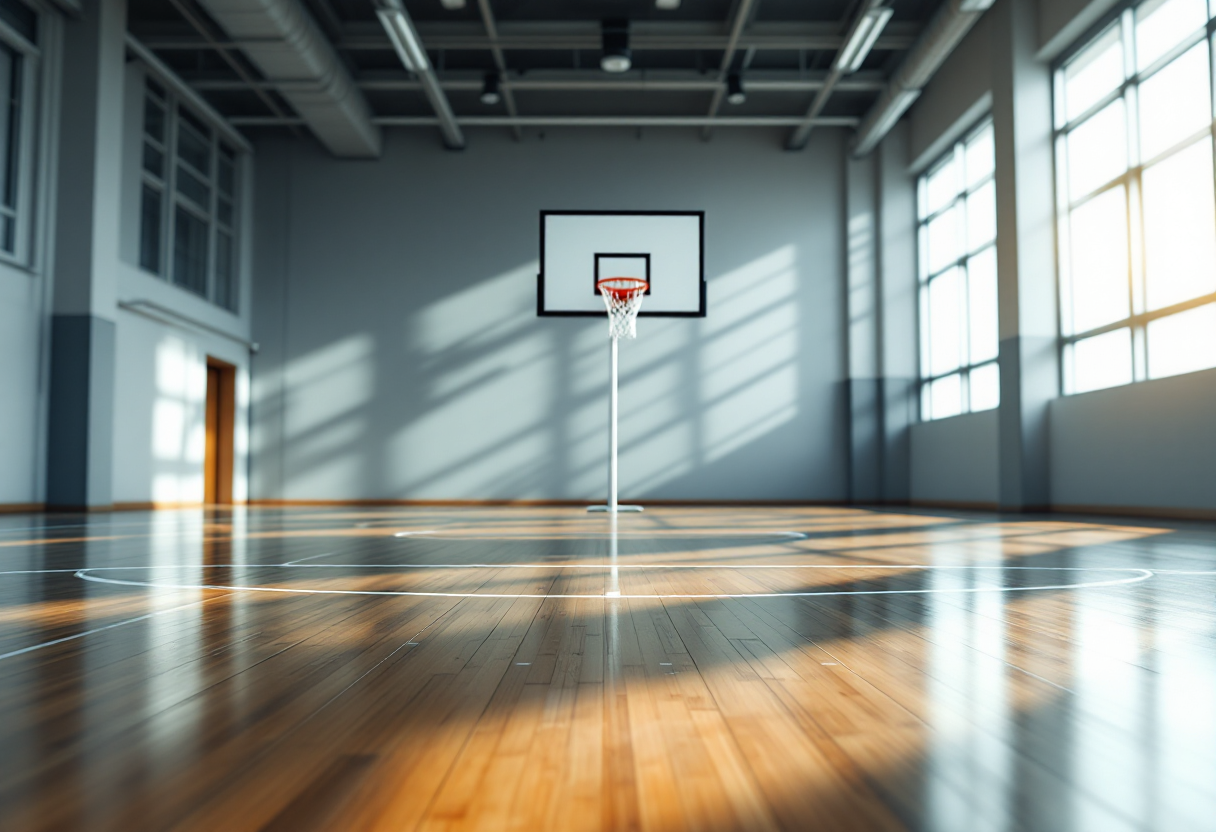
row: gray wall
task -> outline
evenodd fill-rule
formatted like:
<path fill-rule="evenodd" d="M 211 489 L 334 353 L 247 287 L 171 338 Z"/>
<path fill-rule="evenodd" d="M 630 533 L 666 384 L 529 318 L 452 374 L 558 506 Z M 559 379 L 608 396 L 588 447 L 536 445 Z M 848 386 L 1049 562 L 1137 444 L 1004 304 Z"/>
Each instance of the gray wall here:
<path fill-rule="evenodd" d="M 999 497 L 998 411 L 991 410 L 916 424 L 911 429 L 911 447 L 912 469 L 911 496 L 914 503 L 941 503 L 995 508 Z"/>
<path fill-rule="evenodd" d="M 1056 399 L 1051 408 L 1051 447 L 1053 503 L 1064 506 L 1137 507 L 1190 509 L 1209 513 L 1216 512 L 1216 369 Z"/>
<path fill-rule="evenodd" d="M 292 499 L 587 499 L 603 497 L 606 459 L 607 337 L 602 319 L 537 319 L 535 309 L 539 209 L 705 209 L 709 316 L 701 320 L 642 320 L 637 341 L 622 343 L 622 499 L 845 500 L 848 491 L 843 313 L 843 132 L 822 129 L 805 153 L 782 153 L 778 134 L 722 130 L 706 144 L 691 131 L 567 131 L 515 143 L 502 131 L 474 131 L 464 153 L 445 152 L 429 131 L 391 131 L 380 162 L 331 160 L 310 143 L 268 137 L 258 148 L 254 336 L 264 347 L 254 363 L 252 497 Z"/>

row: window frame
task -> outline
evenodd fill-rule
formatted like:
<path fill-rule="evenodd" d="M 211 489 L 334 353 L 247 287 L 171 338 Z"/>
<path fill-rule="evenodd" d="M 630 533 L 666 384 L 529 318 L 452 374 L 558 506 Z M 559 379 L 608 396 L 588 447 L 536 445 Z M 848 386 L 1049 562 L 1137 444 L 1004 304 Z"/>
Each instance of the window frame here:
<path fill-rule="evenodd" d="M 1150 379 L 1148 329 L 1151 322 L 1216 302 L 1216 291 L 1150 311 L 1147 307 L 1145 224 L 1142 183 L 1144 171 L 1207 138 L 1213 145 L 1213 168 L 1216 172 L 1216 0 L 1207 0 L 1208 21 L 1162 54 L 1142 70 L 1137 67 L 1135 14 L 1148 0 L 1124 0 L 1052 65 L 1053 124 L 1052 129 L 1057 248 L 1060 395 L 1076 394 L 1074 351 L 1077 342 L 1124 329 L 1130 330 L 1132 384 Z M 1076 332 L 1073 326 L 1074 314 L 1070 225 L 1073 211 L 1116 188 L 1124 188 L 1127 217 L 1128 294 L 1130 315 L 1116 321 Z M 1193 48 L 1206 41 L 1208 45 L 1209 101 L 1212 116 L 1204 127 L 1146 159 L 1141 156 L 1139 129 L 1139 87 Z M 1128 160 L 1122 173 L 1074 199 L 1069 191 L 1068 135 L 1119 99 L 1123 101 Z M 1066 117 L 1065 71 L 1080 55 L 1117 29 L 1123 52 L 1123 81 L 1072 119 Z"/>
<path fill-rule="evenodd" d="M 38 161 L 36 139 L 42 116 L 40 91 L 44 52 L 42 42 L 45 38 L 46 24 L 41 8 L 18 0 L 13 0 L 29 9 L 37 18 L 36 42 L 31 41 L 0 18 L 0 43 L 14 51 L 21 61 L 19 120 L 17 132 L 16 165 L 17 176 L 15 206 L 11 212 L 14 222 L 13 251 L 5 250 L 0 234 L 0 263 L 27 269 L 34 266 L 35 206 L 34 193 L 38 178 Z M 0 202 L 0 214 L 9 213 Z M 0 165 L 6 164 L 8 159 L 0 159 Z"/>
<path fill-rule="evenodd" d="M 992 366 L 999 368 L 999 355 L 979 361 L 972 361 L 971 353 L 970 261 L 990 251 L 996 256 L 997 234 L 995 229 L 991 240 L 973 250 L 969 249 L 966 201 L 989 184 L 995 189 L 995 169 L 970 185 L 966 180 L 964 161 L 967 145 L 985 131 L 993 131 L 993 117 L 990 113 L 983 116 L 951 143 L 950 149 L 944 152 L 918 176 L 916 189 L 917 211 L 917 243 L 918 401 L 920 421 L 934 421 L 953 416 L 933 417 L 929 390 L 935 382 L 956 374 L 960 375 L 960 407 L 956 415 L 991 411 L 996 408 L 973 410 L 971 399 L 971 373 Z M 956 269 L 960 279 L 959 300 L 960 330 L 960 362 L 955 368 L 934 375 L 932 370 L 929 293 L 931 282 Z M 936 270 L 931 270 L 929 262 L 928 230 L 932 221 L 961 206 L 958 236 L 962 243 L 958 256 Z M 959 188 L 950 200 L 932 212 L 926 211 L 928 182 L 933 176 L 949 163 L 958 164 L 963 172 Z"/>
<path fill-rule="evenodd" d="M 139 211 L 140 221 L 137 262 L 141 270 L 235 315 L 240 315 L 242 190 L 242 150 L 228 141 L 205 113 L 200 112 L 174 90 L 172 85 L 148 72 L 143 81 L 143 107 L 141 111 L 139 139 Z M 207 225 L 205 277 L 203 291 L 198 292 L 176 274 L 177 214 L 179 208 Z M 158 253 L 157 270 L 150 270 L 144 263 L 143 194 L 149 187 L 160 194 Z M 192 132 L 206 131 L 200 138 L 206 139 L 209 172 L 200 170 L 180 154 L 179 139 L 184 121 Z M 209 189 L 207 205 L 203 205 L 179 188 L 179 166 Z M 222 302 L 223 294 L 220 288 L 219 238 L 222 233 L 229 238 L 227 303 Z M 148 101 L 155 97 L 163 113 L 163 139 L 157 139 L 148 132 Z M 150 143 L 162 154 L 160 177 L 149 171 L 143 157 Z M 221 168 L 226 156 L 231 169 L 232 190 L 221 194 Z M 220 200 L 230 203 L 231 215 L 227 222 L 221 221 Z M 153 87 L 161 91 L 154 96 Z M 188 124 L 191 119 L 200 126 Z"/>

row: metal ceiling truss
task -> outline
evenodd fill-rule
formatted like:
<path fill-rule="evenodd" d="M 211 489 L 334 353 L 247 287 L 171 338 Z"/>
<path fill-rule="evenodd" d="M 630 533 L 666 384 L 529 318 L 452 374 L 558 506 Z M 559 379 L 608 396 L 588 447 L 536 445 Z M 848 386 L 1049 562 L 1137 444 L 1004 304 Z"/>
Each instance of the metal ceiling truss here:
<path fill-rule="evenodd" d="M 504 50 L 551 51 L 600 50 L 601 26 L 567 23 L 557 24 L 531 23 L 497 24 L 495 36 L 488 35 L 483 24 L 415 24 L 416 31 L 429 50 L 478 51 Z M 846 39 L 836 24 L 815 25 L 756 23 L 738 35 L 736 50 L 781 51 L 837 51 Z M 636 22 L 631 25 L 630 48 L 635 51 L 720 51 L 728 48 L 731 33 L 722 33 L 720 24 L 711 31 L 704 26 Z M 334 44 L 338 49 L 352 51 L 385 51 L 393 48 L 384 32 L 360 25 L 346 25 L 344 35 Z M 140 40 L 151 49 L 166 50 L 240 49 L 246 42 L 233 39 L 216 42 L 195 37 L 169 36 L 144 37 Z M 875 50 L 905 50 L 911 47 L 920 31 L 918 25 L 892 23 L 874 45 Z"/>
<path fill-rule="evenodd" d="M 725 84 L 713 77 L 706 77 L 694 71 L 640 72 L 634 75 L 608 76 L 597 70 L 535 71 L 512 77 L 509 82 L 510 89 L 520 92 L 551 91 L 584 92 L 611 91 L 710 92 L 724 88 Z M 793 93 L 818 92 L 828 81 L 827 74 L 820 72 L 804 76 L 796 72 L 765 71 L 748 76 L 747 89 L 752 92 Z M 187 76 L 185 80 L 197 91 L 236 91 L 248 89 L 281 90 L 310 87 L 316 82 L 287 80 L 246 82 L 237 80 Z M 390 77 L 365 77 L 356 84 L 365 91 L 422 91 L 423 83 L 409 75 Z M 865 73 L 841 80 L 835 85 L 838 90 L 856 92 L 880 92 L 887 87 L 887 80 L 878 73 Z M 482 90 L 483 80 L 481 72 L 449 72 L 439 82 L 446 92 L 459 91 L 465 92 Z M 519 114 L 507 111 L 512 118 Z"/>
<path fill-rule="evenodd" d="M 508 68 L 504 53 L 498 44 L 498 36 L 497 23 L 490 4 L 490 0 L 478 0 L 479 9 L 486 34 L 490 41 L 490 49 L 500 77 L 500 86 L 502 98 L 509 117 L 514 118 L 519 116 L 511 85 L 508 79 Z M 512 124 L 512 132 L 517 141 L 522 138 L 522 132 L 518 124 Z"/>
<path fill-rule="evenodd" d="M 804 116 L 743 116 L 739 117 L 677 116 L 519 116 L 514 118 L 507 116 L 461 116 L 456 118 L 457 124 L 464 127 L 700 127 L 708 125 L 716 127 L 794 127 L 804 122 Z M 381 116 L 371 119 L 377 126 L 419 127 L 441 125 L 441 121 L 435 116 Z M 303 119 L 256 116 L 230 117 L 227 122 L 238 127 L 290 126 L 303 124 Z M 856 127 L 861 120 L 856 117 L 820 117 L 815 126 L 830 127 Z"/>
<path fill-rule="evenodd" d="M 787 148 L 802 149 L 815 126 L 858 127 L 861 117 L 823 117 L 830 98 L 836 91 L 890 94 L 892 80 L 873 70 L 856 72 L 869 50 L 923 50 L 949 13 L 982 11 L 992 0 L 944 0 L 945 9 L 927 27 L 905 22 L 882 26 L 866 40 L 861 58 L 852 62 L 843 54 L 855 52 L 858 30 L 877 12 L 890 20 L 890 0 L 860 0 L 848 26 L 838 24 L 755 21 L 759 0 L 736 0 L 727 23 L 708 21 L 633 21 L 628 46 L 637 51 L 699 51 L 715 53 L 716 69 L 708 75 L 702 70 L 635 70 L 615 77 L 594 69 L 533 69 L 508 63 L 511 51 L 572 51 L 576 68 L 580 51 L 599 53 L 602 44 L 599 21 L 497 21 L 490 0 L 476 0 L 480 20 L 413 22 L 402 0 L 373 0 L 380 24 L 343 22 L 326 0 L 301 0 L 323 18 L 324 29 L 336 49 L 351 52 L 393 50 L 407 73 L 365 73 L 353 82 L 360 91 L 422 92 L 428 100 L 435 115 L 372 116 L 375 126 L 438 126 L 449 148 L 464 147 L 463 127 L 507 127 L 518 140 L 527 127 L 698 127 L 707 139 L 714 127 L 791 127 Z M 195 76 L 187 79 L 194 90 L 211 92 L 248 91 L 258 96 L 272 115 L 232 117 L 228 122 L 238 126 L 299 126 L 308 122 L 283 108 L 278 97 L 315 91 L 317 79 L 255 78 L 246 70 L 244 51 L 266 46 L 270 38 L 223 38 L 193 12 L 193 0 L 171 0 L 196 33 L 190 36 L 144 36 L 143 45 L 155 51 L 192 50 L 217 52 L 237 78 Z M 627 92 L 711 93 L 705 116 L 619 115 L 521 115 L 517 93 Z M 488 51 L 507 114 L 456 116 L 447 98 L 447 92 L 475 93 L 486 81 L 482 70 L 464 69 L 438 74 L 429 56 L 452 51 Z M 804 115 L 719 116 L 732 73 L 747 71 L 746 91 L 771 94 L 815 94 Z M 750 69 L 753 59 L 763 51 L 793 51 L 799 54 L 799 70 Z M 834 52 L 831 69 L 806 72 L 807 53 Z M 865 152 L 885 130 L 874 127 L 876 104 L 863 125 L 866 141 L 854 149 Z"/>

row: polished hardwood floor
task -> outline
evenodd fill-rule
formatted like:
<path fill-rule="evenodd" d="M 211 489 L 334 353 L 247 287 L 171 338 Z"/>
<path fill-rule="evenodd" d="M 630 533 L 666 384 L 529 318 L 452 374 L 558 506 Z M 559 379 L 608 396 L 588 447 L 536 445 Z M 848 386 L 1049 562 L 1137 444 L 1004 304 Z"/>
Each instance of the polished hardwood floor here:
<path fill-rule="evenodd" d="M 1216 527 L 1195 523 L 826 508 L 656 509 L 616 520 L 568 508 L 279 509 L 0 517 L 0 830 L 274 830 L 882 830 L 1088 832 L 1216 830 Z"/>

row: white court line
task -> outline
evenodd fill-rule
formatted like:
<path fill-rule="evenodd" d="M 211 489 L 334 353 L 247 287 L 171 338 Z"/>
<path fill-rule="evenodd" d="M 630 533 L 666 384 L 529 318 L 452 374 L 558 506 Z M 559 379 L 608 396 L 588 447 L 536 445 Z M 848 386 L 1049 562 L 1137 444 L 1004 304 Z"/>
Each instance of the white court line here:
<path fill-rule="evenodd" d="M 237 585 L 172 584 L 107 578 L 89 573 L 96 570 L 82 568 L 75 576 L 83 580 L 116 585 L 170 589 L 246 591 L 288 594 L 431 597 L 518 599 L 528 598 L 585 599 L 589 598 L 674 599 L 754 598 L 865 595 L 963 594 L 986 592 L 1008 592 L 1092 588 L 1133 584 L 1152 578 L 1153 573 L 1145 569 L 1110 567 L 1001 567 L 1009 570 L 1133 572 L 1131 577 L 1101 581 L 1019 587 L 990 587 L 919 589 L 748 593 L 632 594 L 610 595 L 606 593 L 585 594 L 479 593 L 370 590 L 343 590 L 299 589 Z M 913 565 L 895 568 L 950 570 L 991 569 L 995 567 Z M 874 568 L 870 566 L 836 566 L 837 569 Z M 343 568 L 340 564 L 330 568 Z M 122 567 L 128 569 L 140 567 Z"/>
<path fill-rule="evenodd" d="M 212 599 L 208 598 L 171 608 L 155 611 L 151 613 L 107 625 L 46 642 L 0 654 L 0 661 L 66 642 L 75 640 L 108 630 L 149 619 L 156 616 L 198 606 Z"/>
<path fill-rule="evenodd" d="M 296 560 L 285 562 L 281 564 L 265 564 L 268 566 L 292 566 L 300 564 L 304 561 L 312 560 L 317 558 L 340 554 L 337 552 L 327 552 L 317 555 L 303 558 Z"/>
<path fill-rule="evenodd" d="M 710 539 L 732 539 L 753 537 L 764 538 L 775 537 L 799 540 L 810 538 L 806 533 L 789 531 L 767 532 L 749 532 L 733 534 L 714 534 L 682 535 L 672 534 L 656 535 L 652 532 L 619 532 L 615 537 L 629 539 L 651 539 L 655 541 L 672 540 L 683 540 L 690 537 Z M 440 535 L 440 539 L 447 537 L 458 537 L 463 540 L 496 540 L 511 541 L 512 537 L 498 538 L 487 538 L 472 536 L 465 532 L 455 530 L 448 532 L 430 530 L 432 531 L 406 531 L 393 533 L 393 537 L 402 538 L 418 535 Z M 595 533 L 576 533 L 567 538 L 556 538 L 560 540 L 610 540 L 614 536 L 609 533 L 599 532 Z"/>
<path fill-rule="evenodd" d="M 1197 570 L 1199 571 L 1185 570 L 1159 569 L 1155 568 L 1151 570 L 1156 574 L 1173 575 L 1216 575 L 1216 570 Z"/>

